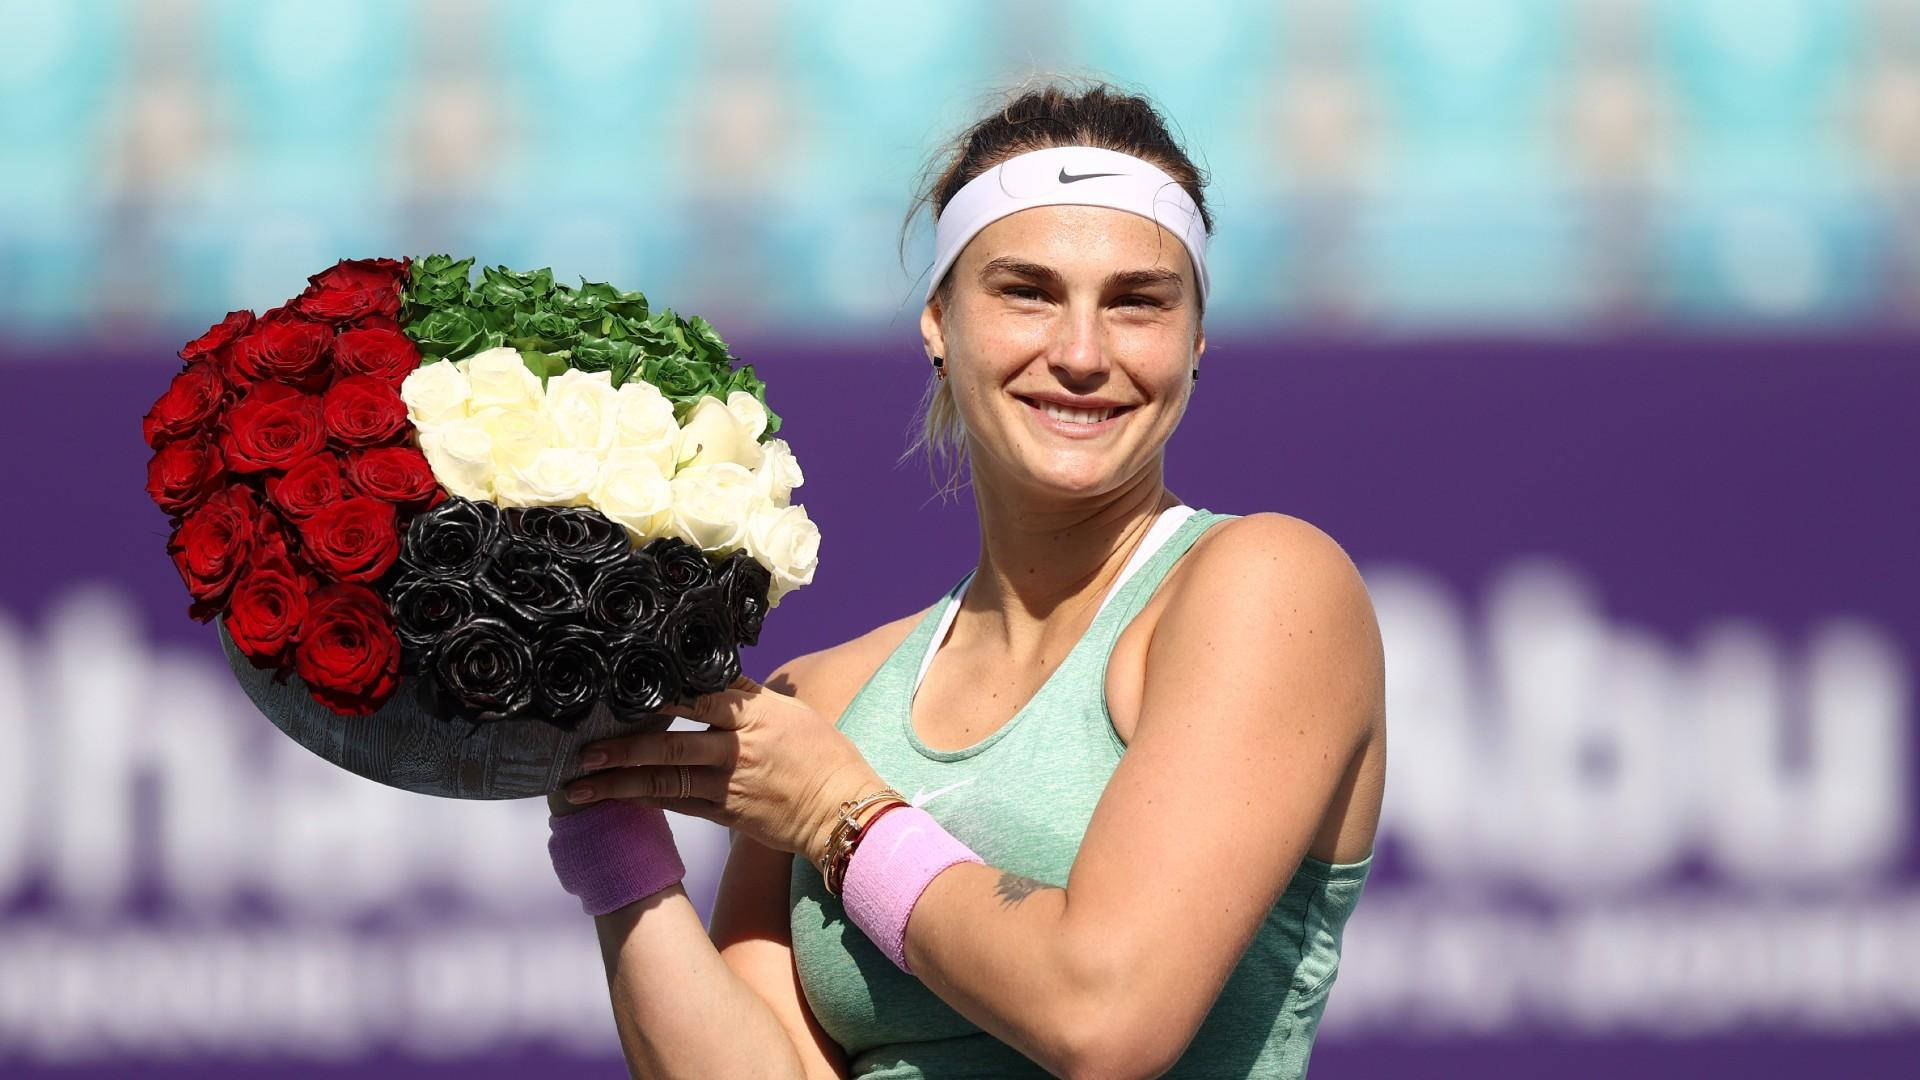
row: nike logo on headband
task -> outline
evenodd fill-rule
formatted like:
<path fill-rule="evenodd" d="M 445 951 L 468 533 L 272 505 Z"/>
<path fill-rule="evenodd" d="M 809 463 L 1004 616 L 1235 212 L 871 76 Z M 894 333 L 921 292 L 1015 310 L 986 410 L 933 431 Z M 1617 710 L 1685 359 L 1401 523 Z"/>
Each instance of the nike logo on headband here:
<path fill-rule="evenodd" d="M 1076 175 L 1069 174 L 1063 166 L 1059 174 L 1058 179 L 1061 184 L 1067 184 L 1090 178 L 1099 177 L 1124 175 L 1119 173 L 1096 173 Z"/>

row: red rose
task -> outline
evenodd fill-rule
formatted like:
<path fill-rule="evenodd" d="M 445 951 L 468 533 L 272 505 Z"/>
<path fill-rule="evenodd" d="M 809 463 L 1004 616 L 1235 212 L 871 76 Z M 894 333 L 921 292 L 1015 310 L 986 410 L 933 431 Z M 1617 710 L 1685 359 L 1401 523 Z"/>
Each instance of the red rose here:
<path fill-rule="evenodd" d="M 221 603 L 247 562 L 256 530 L 254 521 L 259 512 L 251 489 L 243 484 L 232 484 L 213 494 L 183 520 L 168 541 L 167 549 L 195 602 L 188 612 L 193 619 L 204 623 L 220 610 Z"/>
<path fill-rule="evenodd" d="M 407 409 L 395 385 L 370 375 L 345 375 L 330 387 L 324 398 L 323 417 L 327 435 L 334 443 L 346 447 L 370 447 L 392 442 L 409 429 Z"/>
<path fill-rule="evenodd" d="M 268 499 L 292 521 L 301 521 L 350 494 L 340 460 L 332 454 L 323 451 L 300 461 L 280 476 L 268 476 L 264 482 Z"/>
<path fill-rule="evenodd" d="M 183 360 L 191 361 L 204 355 L 215 353 L 248 331 L 255 320 L 250 310 L 232 311 L 219 323 L 211 327 L 206 333 L 185 345 L 178 354 Z"/>
<path fill-rule="evenodd" d="M 317 702 L 343 715 L 364 716 L 378 710 L 399 686 L 401 649 L 387 605 L 373 590 L 360 585 L 336 584 L 323 587 L 309 599 L 307 611 L 298 634 L 293 656 L 295 670 Z"/>
<path fill-rule="evenodd" d="M 162 446 L 149 462 L 147 491 L 156 504 L 169 515 L 181 515 L 190 511 L 218 488 L 226 474 L 226 464 L 217 445 L 210 441 L 194 440 L 172 442 Z"/>
<path fill-rule="evenodd" d="M 403 328 L 402 323 L 396 318 L 383 315 L 368 315 L 353 321 L 352 326 L 358 329 L 379 329 L 400 332 Z"/>
<path fill-rule="evenodd" d="M 303 576 L 284 557 L 257 562 L 241 577 L 230 598 L 225 626 L 236 647 L 258 667 L 284 667 L 296 635 L 307 613 L 313 582 Z"/>
<path fill-rule="evenodd" d="M 391 567 L 399 551 L 400 539 L 395 508 L 389 503 L 369 497 L 351 497 L 324 508 L 299 524 L 306 554 L 316 567 L 339 581 L 364 582 L 377 579 Z"/>
<path fill-rule="evenodd" d="M 250 473 L 271 470 L 283 471 L 324 447 L 325 433 L 321 417 L 321 399 L 278 382 L 264 382 L 253 386 L 227 414 L 221 442 L 229 467 L 237 473 Z"/>
<path fill-rule="evenodd" d="M 142 433 L 149 446 L 156 448 L 165 442 L 201 433 L 231 400 L 229 387 L 212 361 L 191 363 L 174 377 L 167 389 L 142 419 Z"/>
<path fill-rule="evenodd" d="M 371 315 L 393 317 L 399 313 L 405 272 L 404 263 L 391 259 L 342 260 L 333 267 L 309 278 L 310 285 L 294 303 L 305 315 L 329 322 L 345 322 Z"/>
<path fill-rule="evenodd" d="M 418 351 L 413 342 L 397 329 L 368 328 L 343 331 L 336 336 L 334 344 L 334 364 L 342 375 L 357 374 L 377 377 L 397 388 L 410 373 L 418 368 L 420 359 Z"/>
<path fill-rule="evenodd" d="M 255 530 L 250 562 L 255 565 L 270 562 L 291 562 L 298 573 L 305 577 L 311 577 L 311 567 L 298 555 L 296 539 L 289 536 L 286 527 L 277 514 L 263 511 L 255 520 Z M 309 582 L 309 592 L 313 583 Z"/>
<path fill-rule="evenodd" d="M 256 323 L 253 331 L 235 342 L 230 352 L 230 370 L 235 382 L 281 382 L 316 391 L 325 388 L 332 376 L 329 360 L 333 334 L 329 326 L 289 313 L 276 314 L 270 312 Z"/>
<path fill-rule="evenodd" d="M 348 454 L 345 471 L 354 488 L 362 494 L 410 509 L 423 509 L 439 488 L 428 461 L 418 449 L 410 446 L 395 446 L 369 449 Z"/>

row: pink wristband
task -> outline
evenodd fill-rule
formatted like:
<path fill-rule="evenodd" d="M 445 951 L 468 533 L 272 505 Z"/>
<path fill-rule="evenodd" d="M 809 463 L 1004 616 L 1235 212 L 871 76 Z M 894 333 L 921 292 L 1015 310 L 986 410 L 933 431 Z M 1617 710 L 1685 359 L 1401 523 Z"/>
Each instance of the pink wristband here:
<path fill-rule="evenodd" d="M 685 869 L 663 810 L 612 797 L 571 815 L 549 815 L 550 836 L 548 846 L 556 873 L 565 891 L 580 898 L 584 912 L 598 917 L 667 888 L 684 878 Z"/>
<path fill-rule="evenodd" d="M 911 912 L 924 890 L 941 871 L 960 862 L 984 863 L 983 859 L 952 836 L 923 808 L 909 806 L 893 809 L 874 821 L 862 836 L 848 864 L 840 894 L 847 916 L 903 971 L 911 974 L 904 951 L 904 937 Z"/>

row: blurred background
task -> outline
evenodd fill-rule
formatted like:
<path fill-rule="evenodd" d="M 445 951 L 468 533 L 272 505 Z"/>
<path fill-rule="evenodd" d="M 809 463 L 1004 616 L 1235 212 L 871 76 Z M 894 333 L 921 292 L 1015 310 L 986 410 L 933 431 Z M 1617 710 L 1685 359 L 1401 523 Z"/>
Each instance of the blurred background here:
<path fill-rule="evenodd" d="M 1169 483 L 1192 506 L 1301 515 L 1341 541 L 1369 582 L 1388 648 L 1391 770 L 1373 880 L 1354 920 L 1313 1063 L 1324 1076 L 1689 1076 L 1725 1066 L 1748 1076 L 1909 1075 L 1920 1049 L 1920 850 L 1914 676 L 1920 645 L 1915 403 L 1920 401 L 1920 0 L 1300 0 L 905 3 L 0 0 L 0 513 L 0 1074 L 35 1075 L 623 1075 L 591 924 L 551 878 L 543 804 L 438 801 L 365 782 L 306 753 L 248 706 L 163 552 L 167 523 L 147 499 L 137 421 L 179 366 L 174 351 L 231 308 L 272 308 L 338 258 L 448 253 L 643 289 L 655 305 L 706 316 L 763 379 L 808 478 L 800 500 L 824 532 L 818 578 L 788 599 L 744 664 L 752 675 L 930 604 L 976 557 L 972 501 L 940 502 L 923 462 L 897 462 L 929 375 L 916 323 L 932 239 L 925 213 L 900 230 L 929 156 L 1021 79 L 1050 73 L 1105 78 L 1157 101 L 1213 182 L 1208 375 L 1167 455 Z M 707 911 L 728 839 L 701 819 L 676 819 L 692 896 Z"/>

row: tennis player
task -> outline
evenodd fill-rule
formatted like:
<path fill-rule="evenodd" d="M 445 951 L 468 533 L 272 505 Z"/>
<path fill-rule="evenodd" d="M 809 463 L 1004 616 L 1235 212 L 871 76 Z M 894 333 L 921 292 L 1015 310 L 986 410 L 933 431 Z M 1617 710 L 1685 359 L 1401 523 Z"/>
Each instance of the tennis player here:
<path fill-rule="evenodd" d="M 1210 220 L 1200 175 L 1149 100 L 1102 85 L 1048 84 L 1021 90 L 958 138 L 921 197 L 935 211 L 936 251 L 921 319 L 930 384 L 920 445 L 963 458 L 978 511 L 979 561 L 929 606 L 673 712 L 711 727 L 608 739 L 582 754 L 590 773 L 550 799 L 555 872 L 597 922 L 620 1040 L 634 1075 L 653 1077 L 1300 1077 L 1338 968 L 1343 930 L 1369 873 L 1385 769 L 1384 664 L 1374 611 L 1355 565 L 1320 528 L 1279 511 L 1232 513 L 1189 506 L 1164 483 L 1164 453 L 1196 390 L 1203 353 Z M 718 821 L 736 832 L 708 929 L 688 899 L 664 810 Z M 1208 376 L 1213 393 L 1264 393 L 1265 373 L 1236 370 Z"/>

